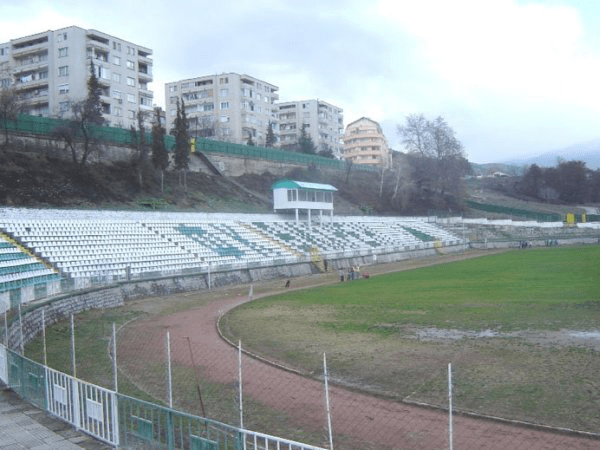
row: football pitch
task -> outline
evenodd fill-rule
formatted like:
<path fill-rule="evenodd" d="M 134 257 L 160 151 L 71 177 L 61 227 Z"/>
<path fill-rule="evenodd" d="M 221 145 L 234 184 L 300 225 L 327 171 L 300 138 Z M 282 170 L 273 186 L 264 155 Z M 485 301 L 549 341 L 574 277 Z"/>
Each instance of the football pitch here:
<path fill-rule="evenodd" d="M 245 348 L 308 373 L 321 373 L 322 354 L 326 353 L 330 372 L 337 383 L 395 398 L 441 406 L 447 405 L 447 365 L 452 362 L 453 370 L 455 409 L 486 415 L 593 432 L 600 428 L 600 378 L 600 246 L 517 250 L 482 257 L 281 294 L 245 304 L 227 314 L 220 325 L 230 338 L 242 341 Z"/>

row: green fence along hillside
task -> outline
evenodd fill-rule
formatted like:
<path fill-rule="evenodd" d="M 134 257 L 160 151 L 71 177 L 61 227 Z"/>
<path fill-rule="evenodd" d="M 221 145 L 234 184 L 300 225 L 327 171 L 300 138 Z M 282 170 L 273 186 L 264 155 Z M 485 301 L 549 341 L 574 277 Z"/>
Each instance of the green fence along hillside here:
<path fill-rule="evenodd" d="M 349 169 L 348 164 L 345 160 L 341 160 L 277 149 L 243 145 L 211 140 L 204 138 L 197 138 L 195 144 L 197 150 L 213 153 L 219 153 L 248 158 L 308 165 L 312 164 L 322 167 L 327 167 L 342 171 Z M 20 115 L 16 121 L 0 122 L 0 128 L 4 130 L 6 124 L 9 131 L 40 135 L 50 135 L 59 127 L 69 125 L 69 120 L 25 115 Z M 133 144 L 131 130 L 121 128 L 95 125 L 90 125 L 89 129 L 93 138 L 111 144 L 129 146 Z M 367 172 L 378 172 L 378 168 L 369 165 L 353 164 L 352 170 Z M 169 152 L 175 147 L 175 136 L 165 135 L 165 145 Z M 152 133 L 146 132 L 146 141 L 152 143 Z"/>
<path fill-rule="evenodd" d="M 5 129 L 5 126 L 9 131 L 39 135 L 51 135 L 57 128 L 69 125 L 69 120 L 25 115 L 20 115 L 16 121 L 0 122 L 0 128 Z M 97 125 L 89 125 L 90 134 L 95 139 L 104 142 L 117 145 L 131 146 L 133 143 L 131 131 L 127 129 Z M 171 150 L 174 146 L 174 136 L 165 136 L 165 143 L 167 150 Z M 146 136 L 147 142 L 152 143 L 152 134 L 147 131 Z M 77 137 L 82 138 L 82 134 L 77 134 Z"/>
<path fill-rule="evenodd" d="M 521 217 L 532 220 L 535 220 L 539 222 L 556 222 L 564 220 L 560 214 L 552 213 L 542 213 L 509 207 L 491 204 L 480 203 L 468 200 L 465 202 L 470 208 L 488 212 L 513 216 Z"/>
<path fill-rule="evenodd" d="M 318 156 L 277 149 L 243 145 L 211 140 L 204 138 L 197 138 L 196 145 L 197 149 L 204 152 L 225 154 L 250 158 L 307 165 L 312 164 L 323 167 L 328 167 L 339 170 L 346 170 L 349 164 L 344 161 Z M 376 172 L 379 170 L 372 166 L 354 164 L 351 170 L 355 170 L 371 172 Z"/>

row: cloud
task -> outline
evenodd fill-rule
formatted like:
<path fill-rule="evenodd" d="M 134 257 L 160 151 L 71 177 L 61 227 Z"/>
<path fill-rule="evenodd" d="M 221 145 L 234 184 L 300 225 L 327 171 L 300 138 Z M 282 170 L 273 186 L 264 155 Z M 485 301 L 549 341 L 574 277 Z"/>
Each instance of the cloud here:
<path fill-rule="evenodd" d="M 279 86 L 281 101 L 320 98 L 344 109 L 346 124 L 364 115 L 380 121 L 391 144 L 400 149 L 394 126 L 411 113 L 422 113 L 431 118 L 442 115 L 455 130 L 473 160 L 480 162 L 503 158 L 507 154 L 538 152 L 598 137 L 596 121 L 600 114 L 600 90 L 596 79 L 600 69 L 600 36 L 595 30 L 600 8 L 586 9 L 574 0 L 452 0 L 330 0 L 262 0 L 182 1 L 147 0 L 144 4 L 106 0 L 99 15 L 96 6 L 72 0 L 56 0 L 50 3 L 39 0 L 4 0 L 0 22 L 0 41 L 70 25 L 94 28 L 154 49 L 154 99 L 163 106 L 165 82 L 209 74 L 233 71 L 251 75 Z"/>

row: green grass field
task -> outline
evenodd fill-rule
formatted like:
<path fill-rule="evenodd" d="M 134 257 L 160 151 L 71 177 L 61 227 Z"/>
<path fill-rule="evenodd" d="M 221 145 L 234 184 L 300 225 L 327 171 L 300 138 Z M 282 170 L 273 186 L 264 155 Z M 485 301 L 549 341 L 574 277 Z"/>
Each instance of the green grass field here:
<path fill-rule="evenodd" d="M 600 246 L 513 251 L 467 260 L 278 295 L 243 305 L 226 316 L 222 327 L 232 339 L 241 339 L 245 348 L 309 372 L 321 373 L 322 352 L 327 353 L 331 372 L 337 380 L 352 386 L 386 393 L 396 397 L 443 406 L 446 402 L 446 369 L 449 362 L 454 365 L 455 405 L 459 409 L 544 424 L 594 432 L 600 428 L 600 380 L 597 375 L 600 371 Z M 587 340 L 580 338 L 587 331 Z"/>

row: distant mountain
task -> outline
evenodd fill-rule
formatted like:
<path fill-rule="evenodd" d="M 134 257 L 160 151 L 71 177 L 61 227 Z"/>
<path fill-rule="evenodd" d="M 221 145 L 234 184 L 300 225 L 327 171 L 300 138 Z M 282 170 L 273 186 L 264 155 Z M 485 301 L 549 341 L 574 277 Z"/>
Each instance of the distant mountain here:
<path fill-rule="evenodd" d="M 600 139 L 594 140 L 553 151 L 530 157 L 519 159 L 514 159 L 503 161 L 504 164 L 521 166 L 535 164 L 542 167 L 555 167 L 559 158 L 568 161 L 577 160 L 585 162 L 587 167 L 591 169 L 596 169 L 600 168 Z"/>

